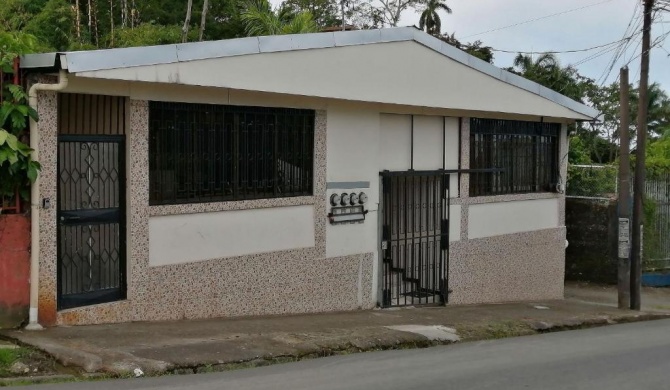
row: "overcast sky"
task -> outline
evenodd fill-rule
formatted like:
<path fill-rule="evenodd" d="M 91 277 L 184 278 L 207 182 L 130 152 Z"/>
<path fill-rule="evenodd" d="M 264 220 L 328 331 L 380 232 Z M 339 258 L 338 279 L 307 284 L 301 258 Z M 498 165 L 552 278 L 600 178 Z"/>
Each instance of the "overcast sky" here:
<path fill-rule="evenodd" d="M 608 72 L 618 44 L 587 52 L 558 54 L 563 65 L 574 64 L 584 76 L 599 79 L 609 73 L 608 82 L 616 81 L 621 66 L 640 53 L 640 28 L 633 29 L 641 24 L 641 0 L 446 0 L 454 13 L 450 15 L 442 15 L 443 32 L 454 33 L 463 43 L 479 39 L 486 45 L 496 49 L 533 52 L 574 50 L 590 48 L 621 40 L 633 16 L 636 15 L 629 32 L 639 33 L 633 37 L 627 51 L 615 65 L 612 71 Z M 670 37 L 652 51 L 651 81 L 657 81 L 670 91 Z M 652 30 L 655 38 L 670 30 L 670 23 L 662 23 L 663 19 L 670 21 L 670 15 L 660 15 Z M 495 65 L 502 67 L 510 66 L 515 54 L 495 52 Z M 419 13 L 410 11 L 403 15 L 401 25 L 418 25 Z M 639 81 L 639 56 L 630 63 L 631 81 Z M 512 27 L 504 27 L 559 13 L 563 14 Z M 595 58 L 587 60 L 597 54 L 603 54 Z"/>

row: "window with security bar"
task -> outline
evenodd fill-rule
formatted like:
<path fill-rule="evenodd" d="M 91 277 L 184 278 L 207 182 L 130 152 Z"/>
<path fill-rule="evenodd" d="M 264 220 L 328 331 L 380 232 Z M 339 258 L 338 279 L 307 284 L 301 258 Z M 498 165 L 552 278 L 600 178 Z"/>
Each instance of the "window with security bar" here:
<path fill-rule="evenodd" d="M 523 193 L 554 192 L 559 176 L 559 144 L 561 124 L 551 123 L 518 121 L 472 118 L 470 124 L 470 169 L 485 169 L 498 168 L 493 172 L 470 173 L 470 196 L 486 196 Z"/>
<path fill-rule="evenodd" d="M 313 195 L 314 134 L 315 112 L 311 110 L 162 102 L 150 102 L 149 108 L 150 156 L 150 205 L 161 205 L 302 196 Z"/>

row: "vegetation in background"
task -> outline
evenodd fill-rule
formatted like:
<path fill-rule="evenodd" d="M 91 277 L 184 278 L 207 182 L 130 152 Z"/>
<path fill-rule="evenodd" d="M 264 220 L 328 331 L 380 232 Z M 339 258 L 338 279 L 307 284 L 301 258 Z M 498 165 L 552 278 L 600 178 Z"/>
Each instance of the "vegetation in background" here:
<path fill-rule="evenodd" d="M 29 193 L 30 183 L 34 182 L 40 169 L 40 165 L 37 161 L 33 161 L 31 155 L 32 150 L 23 141 L 29 118 L 38 120 L 37 112 L 28 105 L 28 96 L 21 86 L 8 83 L 0 76 L 0 211 L 2 207 L 2 199 L 13 198 L 18 190 L 22 197 L 27 198 Z M 29 35 L 0 33 L 0 74 L 12 75 L 14 60 L 19 53 L 29 51 L 35 47 L 35 39 Z"/>
<path fill-rule="evenodd" d="M 423 11 L 420 16 L 419 25 L 419 29 L 425 29 L 428 34 L 435 35 L 441 35 L 442 27 L 441 17 L 438 12 L 442 11 L 448 14 L 452 14 L 452 9 L 444 2 L 440 0 L 428 0 Z"/>
<path fill-rule="evenodd" d="M 308 11 L 298 11 L 297 13 L 291 9 L 283 6 L 274 10 L 268 0 L 246 0 L 241 3 L 241 12 L 240 17 L 245 27 L 245 33 L 249 36 L 276 35 L 308 33 L 320 31 L 314 20 L 312 14 Z"/>
<path fill-rule="evenodd" d="M 568 174 L 567 193 L 571 196 L 599 197 L 606 198 L 616 198 L 617 192 L 618 171 L 615 166 L 589 166 L 591 165 L 581 166 L 572 164 L 568 166 Z"/>

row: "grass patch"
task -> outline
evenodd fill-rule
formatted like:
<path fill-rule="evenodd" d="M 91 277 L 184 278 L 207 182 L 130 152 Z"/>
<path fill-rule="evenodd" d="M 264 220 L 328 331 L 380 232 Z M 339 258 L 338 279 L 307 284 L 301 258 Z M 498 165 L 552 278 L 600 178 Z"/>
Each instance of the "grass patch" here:
<path fill-rule="evenodd" d="M 17 361 L 30 352 L 27 349 L 23 348 L 10 349 L 2 348 L 0 350 L 0 377 L 6 377 L 11 375 L 10 371 L 10 367 Z"/>
<path fill-rule="evenodd" d="M 526 322 L 505 321 L 503 322 L 496 322 L 484 324 L 480 324 L 462 325 L 457 327 L 457 332 L 461 337 L 463 341 L 488 340 L 522 336 L 536 334 L 537 332 L 531 328 Z"/>

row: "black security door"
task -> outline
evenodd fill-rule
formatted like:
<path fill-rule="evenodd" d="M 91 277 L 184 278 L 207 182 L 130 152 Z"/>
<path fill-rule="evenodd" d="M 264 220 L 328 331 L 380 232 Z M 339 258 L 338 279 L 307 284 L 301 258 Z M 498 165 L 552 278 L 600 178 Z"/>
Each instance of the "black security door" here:
<path fill-rule="evenodd" d="M 447 303 L 449 223 L 449 175 L 441 171 L 418 171 L 390 172 L 386 171 L 381 173 L 383 189 L 382 208 L 383 227 L 381 251 L 383 258 L 383 294 L 382 307 L 436 304 Z"/>
<path fill-rule="evenodd" d="M 58 308 L 63 309 L 124 299 L 126 295 L 125 270 L 125 201 L 124 136 L 110 135 L 60 135 L 58 145 L 58 199 L 57 204 L 58 234 Z"/>

